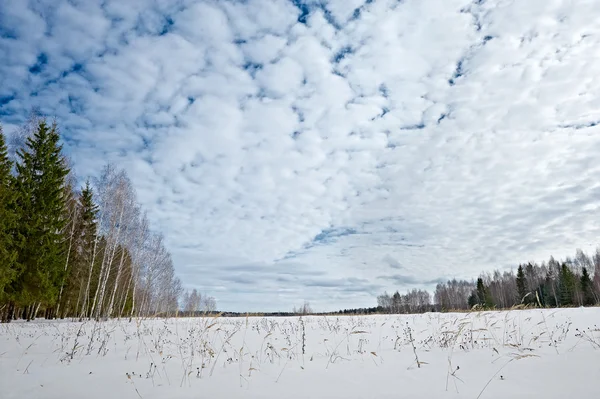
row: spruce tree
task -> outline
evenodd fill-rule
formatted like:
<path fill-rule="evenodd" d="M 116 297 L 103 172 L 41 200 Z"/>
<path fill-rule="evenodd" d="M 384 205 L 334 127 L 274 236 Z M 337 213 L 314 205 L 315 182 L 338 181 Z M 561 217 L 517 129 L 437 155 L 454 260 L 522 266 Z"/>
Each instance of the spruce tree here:
<path fill-rule="evenodd" d="M 473 309 L 472 308 L 479 304 L 479 300 L 478 296 L 477 291 L 473 291 L 470 296 L 469 296 L 467 301 L 469 308 Z"/>
<path fill-rule="evenodd" d="M 480 305 L 487 309 L 493 308 L 495 305 L 491 294 L 489 290 L 485 285 L 482 278 L 478 278 L 477 283 L 476 290 L 478 299 Z"/>
<path fill-rule="evenodd" d="M 4 289 L 14 280 L 16 273 L 16 269 L 15 265 L 16 257 L 12 235 L 16 225 L 17 220 L 14 208 L 15 202 L 15 197 L 13 187 L 13 178 L 11 174 L 12 163 L 9 159 L 5 138 L 0 125 L 0 304 L 8 299 L 8 294 Z M 3 313 L 2 321 L 7 321 L 7 313 Z"/>
<path fill-rule="evenodd" d="M 583 306 L 589 306 L 595 304 L 595 298 L 593 290 L 593 284 L 588 271 L 586 267 L 582 267 L 582 274 L 580 280 L 581 291 L 583 295 Z"/>
<path fill-rule="evenodd" d="M 98 206 L 94 203 L 93 192 L 90 183 L 87 181 L 78 199 L 78 213 L 75 237 L 75 245 L 76 249 L 75 260 L 72 275 L 70 277 L 72 282 L 70 288 L 72 297 L 76 297 L 77 304 L 76 308 L 86 309 L 90 299 L 89 296 L 90 286 L 92 279 L 96 281 L 98 277 L 94 275 L 95 269 L 94 248 L 96 243 Z"/>
<path fill-rule="evenodd" d="M 518 303 L 524 303 L 525 299 L 525 297 L 527 294 L 527 283 L 526 279 L 522 265 L 519 265 L 517 274 L 516 279 L 517 292 L 518 298 Z"/>
<path fill-rule="evenodd" d="M 485 287 L 482 278 L 478 278 L 477 280 L 476 289 L 478 300 L 478 304 L 483 305 L 485 300 Z"/>
<path fill-rule="evenodd" d="M 569 306 L 573 305 L 573 296 L 574 292 L 575 276 L 564 261 L 561 267 L 560 278 L 560 298 L 561 306 Z"/>
<path fill-rule="evenodd" d="M 17 211 L 19 219 L 19 249 L 18 261 L 23 268 L 13 287 L 18 296 L 18 300 L 25 309 L 25 315 L 29 320 L 33 315 L 34 305 L 42 303 L 50 307 L 54 305 L 58 295 L 64 272 L 66 250 L 65 249 L 64 228 L 67 222 L 65 215 L 65 179 L 69 171 L 61 153 L 62 147 L 59 142 L 60 138 L 56 125 L 49 126 L 42 120 L 33 136 L 27 139 L 25 148 L 17 152 L 18 157 L 16 182 L 17 202 Z"/>
<path fill-rule="evenodd" d="M 65 208 L 64 208 L 66 223 L 64 230 L 65 243 L 66 247 L 66 259 L 63 270 L 63 275 L 60 286 L 56 309 L 56 316 L 64 318 L 69 311 L 73 294 L 78 276 L 77 262 L 78 258 L 78 244 L 76 239 L 79 214 L 77 195 L 74 190 L 71 181 L 75 178 L 69 174 L 64 188 Z M 47 309 L 46 318 L 54 317 L 53 309 Z"/>

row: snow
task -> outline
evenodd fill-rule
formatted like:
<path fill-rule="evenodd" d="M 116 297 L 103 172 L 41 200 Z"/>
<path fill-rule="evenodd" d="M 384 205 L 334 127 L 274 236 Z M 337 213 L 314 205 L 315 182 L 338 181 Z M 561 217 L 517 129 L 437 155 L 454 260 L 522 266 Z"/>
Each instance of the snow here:
<path fill-rule="evenodd" d="M 314 316 L 299 318 L 198 318 L 92 321 L 83 322 L 55 321 L 14 322 L 0 326 L 0 397 L 8 398 L 251 398 L 529 398 L 600 397 L 600 308 L 577 308 L 545 310 L 536 309 L 495 312 L 433 313 L 418 315 L 338 316 Z"/>

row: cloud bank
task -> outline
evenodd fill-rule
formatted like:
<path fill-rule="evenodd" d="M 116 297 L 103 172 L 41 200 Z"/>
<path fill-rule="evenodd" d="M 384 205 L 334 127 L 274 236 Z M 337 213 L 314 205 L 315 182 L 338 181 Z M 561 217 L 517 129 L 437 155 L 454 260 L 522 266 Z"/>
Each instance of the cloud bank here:
<path fill-rule="evenodd" d="M 514 1 L 500 0 L 245 0 L 129 0 L 43 1 L 4 0 L 0 13 L 0 120 L 8 133 L 22 123 L 33 106 L 58 119 L 69 152 L 80 176 L 94 175 L 108 159 L 126 167 L 155 228 L 164 232 L 178 272 L 187 285 L 214 295 L 224 310 L 287 310 L 307 299 L 316 310 L 374 305 L 377 292 L 434 285 L 438 279 L 471 277 L 484 270 L 572 253 L 577 246 L 588 250 L 600 235 L 599 185 L 600 121 L 600 62 L 595 54 L 600 46 L 600 3 L 592 1 L 541 0 Z"/>

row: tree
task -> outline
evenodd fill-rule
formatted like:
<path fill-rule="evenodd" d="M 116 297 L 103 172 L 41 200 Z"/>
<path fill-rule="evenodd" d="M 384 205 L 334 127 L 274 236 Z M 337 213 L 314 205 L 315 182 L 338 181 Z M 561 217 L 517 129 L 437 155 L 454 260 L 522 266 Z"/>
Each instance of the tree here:
<path fill-rule="evenodd" d="M 181 300 L 181 304 L 180 308 L 183 313 L 184 311 L 184 315 L 187 315 L 188 309 L 188 305 L 190 301 L 190 295 L 188 291 L 185 291 L 182 296 Z"/>
<path fill-rule="evenodd" d="M 473 291 L 471 295 L 468 298 L 468 304 L 471 309 L 480 304 L 478 296 L 477 291 Z"/>
<path fill-rule="evenodd" d="M 384 311 L 389 312 L 390 312 L 392 305 L 392 299 L 388 293 L 386 292 L 385 292 L 377 297 L 377 301 L 378 307 L 381 307 Z"/>
<path fill-rule="evenodd" d="M 597 248 L 596 251 L 595 255 L 593 257 L 593 264 L 594 270 L 593 285 L 594 291 L 600 295 L 600 248 Z"/>
<path fill-rule="evenodd" d="M 475 284 L 469 281 L 452 279 L 444 283 L 438 283 L 434 295 L 434 300 L 442 310 L 447 310 L 470 309 L 468 299 L 475 288 Z"/>
<path fill-rule="evenodd" d="M 12 235 L 17 223 L 17 216 L 14 209 L 15 203 L 15 197 L 13 189 L 13 178 L 11 174 L 12 167 L 12 163 L 9 159 L 5 138 L 2 129 L 0 125 L 0 303 L 8 299 L 4 289 L 14 280 L 16 274 L 15 263 L 17 256 L 14 246 Z M 8 311 L 2 313 L 2 321 L 8 321 Z"/>
<path fill-rule="evenodd" d="M 401 312 L 402 303 L 402 299 L 400 293 L 397 291 L 393 294 L 392 299 L 392 313 L 396 314 Z"/>
<path fill-rule="evenodd" d="M 65 218 L 67 222 L 65 226 L 65 237 L 68 243 L 66 253 L 66 257 L 64 265 L 64 271 L 60 286 L 57 302 L 56 311 L 52 313 L 50 308 L 46 308 L 46 318 L 53 318 L 55 313 L 60 317 L 65 315 L 66 309 L 71 303 L 72 287 L 76 281 L 72 280 L 77 277 L 78 270 L 73 268 L 74 262 L 77 256 L 77 245 L 74 241 L 77 224 L 79 210 L 77 204 L 76 195 L 73 189 L 75 178 L 72 172 L 67 175 L 67 182 L 64 189 L 65 199 Z"/>
<path fill-rule="evenodd" d="M 122 274 L 126 251 L 130 244 L 128 240 L 132 240 L 135 235 L 132 230 L 137 218 L 134 193 L 129 179 L 123 170 L 117 171 L 112 165 L 108 164 L 104 168 L 101 176 L 97 183 L 101 213 L 99 220 L 99 227 L 104 239 L 103 251 L 99 276 L 92 303 L 91 313 L 93 317 L 98 318 L 102 316 L 112 316 L 116 291 Z M 113 274 L 113 266 L 117 267 L 116 275 Z M 111 295 L 109 282 L 112 283 L 113 290 Z"/>
<path fill-rule="evenodd" d="M 540 275 L 540 266 L 536 263 L 529 262 L 524 269 L 527 283 L 527 294 L 534 295 L 534 293 L 543 279 Z M 534 302 L 533 296 L 528 296 L 524 303 L 530 302 Z"/>
<path fill-rule="evenodd" d="M 81 317 L 86 315 L 89 302 L 89 295 L 91 282 L 94 275 L 94 246 L 97 236 L 97 229 L 96 220 L 98 211 L 98 207 L 94 201 L 92 188 L 88 180 L 81 192 L 77 197 L 74 214 L 73 227 L 73 234 L 71 238 L 71 266 L 67 281 L 64 310 L 65 314 L 72 308 L 68 304 L 75 302 L 73 310 L 75 314 Z"/>
<path fill-rule="evenodd" d="M 524 303 L 527 293 L 527 283 L 524 271 L 522 265 L 519 265 L 516 278 L 517 292 L 518 299 L 518 303 Z"/>
<path fill-rule="evenodd" d="M 198 293 L 197 289 L 193 289 L 191 293 L 186 292 L 184 295 L 184 305 L 183 309 L 187 314 L 189 316 L 193 316 L 195 312 L 200 312 L 202 299 L 201 294 Z"/>
<path fill-rule="evenodd" d="M 89 181 L 79 194 L 75 191 L 76 180 L 65 157 L 61 153 L 60 138 L 55 124 L 51 126 L 38 116 L 33 116 L 15 136 L 17 165 L 13 168 L 2 131 L 0 127 L 0 317 L 5 321 L 20 317 L 30 319 L 35 317 L 41 306 L 48 318 L 73 316 L 102 318 L 126 315 L 131 317 L 158 314 L 170 315 L 177 311 L 178 301 L 182 291 L 182 283 L 175 275 L 172 258 L 166 248 L 162 235 L 150 231 L 147 218 L 137 202 L 133 185 L 125 172 L 109 165 L 103 169 L 93 192 Z M 213 310 L 216 306 L 213 298 L 205 296 L 205 301 L 196 293 L 194 309 Z"/>
<path fill-rule="evenodd" d="M 17 230 L 18 262 L 21 267 L 13 288 L 21 305 L 25 307 L 25 318 L 32 319 L 41 303 L 51 307 L 55 305 L 64 272 L 65 250 L 63 231 L 67 221 L 65 217 L 65 197 L 64 193 L 65 179 L 69 171 L 61 153 L 62 147 L 59 143 L 60 138 L 56 124 L 49 126 L 41 119 L 33 136 L 27 138 L 25 148 L 17 151 L 18 161 L 16 168 L 17 173 L 15 186 L 17 195 L 17 210 L 19 225 Z"/>
<path fill-rule="evenodd" d="M 204 295 L 202 301 L 202 305 L 203 311 L 208 313 L 216 311 L 217 306 L 215 298 L 211 296 Z M 310 310 L 310 306 L 307 301 L 305 303 L 308 307 L 307 306 L 308 313 L 313 312 Z"/>
<path fill-rule="evenodd" d="M 561 267 L 559 287 L 560 297 L 560 302 L 561 306 L 569 306 L 574 304 L 573 300 L 574 292 L 575 280 L 575 276 L 568 266 L 564 261 Z"/>
<path fill-rule="evenodd" d="M 596 301 L 593 288 L 593 283 L 588 272 L 587 267 L 583 266 L 582 269 L 582 274 L 580 278 L 580 286 L 583 297 L 583 305 L 586 306 L 593 305 Z"/>
<path fill-rule="evenodd" d="M 548 263 L 548 272 L 546 278 L 546 284 L 547 288 L 546 292 L 547 296 L 546 304 L 553 304 L 553 306 L 560 306 L 560 299 L 559 295 L 560 291 L 560 280 L 561 268 L 560 263 L 551 256 L 551 257 Z"/>
<path fill-rule="evenodd" d="M 554 307 L 576 305 L 588 306 L 600 302 L 600 246 L 591 259 L 579 249 L 572 261 L 568 256 L 562 264 L 552 257 L 548 261 L 540 264 L 533 262 L 519 265 L 516 275 L 512 270 L 503 272 L 496 270 L 492 273 L 482 273 L 475 283 L 456 279 L 437 284 L 434 293 L 435 308 L 443 310 L 472 308 L 478 306 L 485 308 L 497 307 L 506 309 L 518 304 L 534 303 L 542 307 Z M 412 289 L 405 295 L 395 293 L 392 297 L 386 293 L 377 297 L 378 311 L 405 312 L 418 312 L 425 308 L 422 304 L 428 303 L 425 296 L 422 302 L 418 298 L 427 293 Z M 589 270 L 594 267 L 593 278 Z"/>
<path fill-rule="evenodd" d="M 120 182 L 118 194 L 122 203 L 122 208 L 125 215 L 124 221 L 120 222 L 126 224 L 126 233 L 121 243 L 121 254 L 117 269 L 117 273 L 113 287 L 112 293 L 108 307 L 108 315 L 112 316 L 113 314 L 116 294 L 118 289 L 121 278 L 124 272 L 124 266 L 127 252 L 126 248 L 131 248 L 135 237 L 137 220 L 139 220 L 139 209 L 136 204 L 135 192 L 134 191 L 131 182 L 127 176 L 124 176 Z M 168 290 L 170 287 L 162 287 Z"/>
<path fill-rule="evenodd" d="M 140 305 L 138 310 L 138 314 L 152 314 L 165 311 L 164 307 L 165 303 L 164 298 L 170 294 L 164 291 L 163 287 L 169 282 L 174 282 L 167 276 L 173 276 L 173 265 L 171 257 L 164 245 L 164 240 L 161 234 L 152 234 L 149 240 L 145 257 L 146 259 L 146 265 L 140 278 L 140 288 L 141 292 Z M 195 310 L 199 310 L 201 296 L 196 292 L 196 298 L 193 302 Z"/>
<path fill-rule="evenodd" d="M 301 314 L 302 315 L 308 315 L 312 313 L 313 313 L 313 311 L 309 302 L 308 301 L 304 301 L 303 305 L 301 307 L 298 311 L 297 313 Z"/>
<path fill-rule="evenodd" d="M 490 294 L 488 288 L 484 284 L 483 280 L 480 276 L 477 281 L 477 296 L 479 300 L 479 304 L 484 307 L 488 309 L 494 307 L 493 299 Z"/>
<path fill-rule="evenodd" d="M 140 284 L 142 280 L 143 264 L 147 255 L 147 244 L 151 236 L 149 228 L 149 224 L 146 213 L 142 213 L 139 220 L 136 224 L 136 229 L 135 238 L 131 244 L 132 248 L 132 259 L 131 270 L 129 278 L 127 291 L 131 290 L 131 302 L 130 317 L 133 316 L 137 309 L 136 305 L 139 301 Z M 122 301 L 122 308 L 121 313 L 124 314 L 125 306 L 126 301 Z M 136 303 L 136 297 L 138 300 Z"/>

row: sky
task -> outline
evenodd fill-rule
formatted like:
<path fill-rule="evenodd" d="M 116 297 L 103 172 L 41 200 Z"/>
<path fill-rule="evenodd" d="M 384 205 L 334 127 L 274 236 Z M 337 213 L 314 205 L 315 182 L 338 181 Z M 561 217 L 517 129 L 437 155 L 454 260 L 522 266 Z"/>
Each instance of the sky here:
<path fill-rule="evenodd" d="M 473 278 L 483 271 L 514 268 L 521 262 L 573 255 L 577 247 L 589 251 L 598 244 L 600 209 L 600 78 L 600 2 L 591 0 L 59 0 L 0 0 L 0 121 L 9 135 L 22 125 L 33 108 L 58 120 L 65 146 L 79 176 L 95 176 L 108 160 L 126 169 L 155 230 L 163 232 L 183 285 L 214 296 L 223 311 L 290 310 L 308 300 L 316 311 L 376 305 L 376 294 L 412 288 L 433 288 L 437 282 L 451 278 Z"/>

